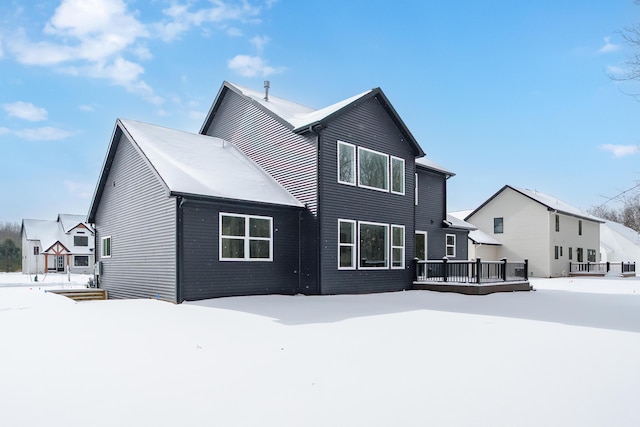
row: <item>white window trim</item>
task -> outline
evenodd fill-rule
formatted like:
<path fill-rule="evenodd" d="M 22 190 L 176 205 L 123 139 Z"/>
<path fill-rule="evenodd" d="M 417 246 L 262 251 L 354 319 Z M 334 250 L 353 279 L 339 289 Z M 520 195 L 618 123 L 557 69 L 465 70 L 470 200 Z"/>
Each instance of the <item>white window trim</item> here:
<path fill-rule="evenodd" d="M 352 144 L 343 141 L 337 140 L 337 158 L 336 162 L 337 166 L 337 179 L 338 183 L 352 186 L 356 186 L 356 168 L 357 154 L 356 146 Z M 341 172 L 340 163 L 340 152 L 341 146 L 350 147 L 353 151 L 353 156 L 352 171 L 353 182 L 343 181 L 340 178 L 340 170 Z"/>
<path fill-rule="evenodd" d="M 112 238 L 110 235 L 101 238 L 101 258 L 110 258 L 112 253 Z M 109 253 L 107 256 L 105 253 L 105 241 L 109 239 Z"/>
<path fill-rule="evenodd" d="M 358 168 L 358 187 L 370 189 L 382 192 L 389 192 L 390 176 L 390 166 L 389 155 L 384 153 L 358 146 L 358 156 L 357 160 Z M 360 151 L 365 151 L 386 157 L 386 188 L 379 188 L 362 184 L 361 181 L 361 177 L 360 172 L 363 170 L 360 164 L 361 158 Z"/>
<path fill-rule="evenodd" d="M 390 241 L 390 245 L 391 249 L 390 254 L 390 260 L 389 264 L 391 269 L 405 269 L 405 253 L 406 241 L 405 226 L 392 224 L 391 226 Z M 393 233 L 394 229 L 402 229 L 402 246 L 393 246 Z M 402 251 L 401 262 L 401 266 L 393 266 L 393 249 L 401 249 Z"/>
<path fill-rule="evenodd" d="M 357 222 L 354 220 L 338 219 L 338 270 L 356 270 L 358 265 L 357 260 L 357 254 L 358 250 L 357 245 L 358 241 L 357 236 L 358 235 L 357 228 L 358 230 Z M 346 243 L 342 243 L 340 240 L 340 229 L 341 223 L 348 223 L 352 224 L 353 228 L 353 237 L 352 235 L 353 242 L 352 244 Z M 352 248 L 352 254 L 351 267 L 342 267 L 340 264 L 340 250 L 343 246 Z"/>
<path fill-rule="evenodd" d="M 221 212 L 219 214 L 219 234 L 218 238 L 219 242 L 219 261 L 228 261 L 269 262 L 273 261 L 273 218 L 265 216 L 249 215 L 233 213 Z M 222 236 L 222 218 L 225 216 L 236 217 L 245 219 L 245 236 Z M 224 258 L 222 255 L 223 238 L 238 240 L 243 240 L 245 258 Z M 250 229 L 250 219 L 260 219 L 269 220 L 270 226 L 270 238 L 260 237 L 252 237 L 249 235 Z M 269 241 L 269 258 L 250 258 L 250 241 L 252 240 Z"/>
<path fill-rule="evenodd" d="M 414 204 L 417 206 L 419 202 L 419 198 L 418 185 L 419 181 L 418 178 L 418 173 L 415 173 L 414 176 L 414 198 L 415 196 Z"/>
<path fill-rule="evenodd" d="M 446 256 L 449 257 L 456 257 L 456 235 L 454 234 L 446 234 L 445 239 Z M 449 237 L 453 237 L 453 245 L 449 245 L 448 243 L 448 239 Z M 449 246 L 453 248 L 453 254 L 451 255 L 448 254 L 448 250 Z"/>
<path fill-rule="evenodd" d="M 390 249 L 389 240 L 389 224 L 370 222 L 362 221 L 358 221 L 358 259 L 357 261 L 358 269 L 367 270 L 388 270 L 390 262 L 389 255 L 389 247 Z M 381 226 L 385 228 L 385 236 L 387 241 L 385 243 L 385 265 L 381 267 L 364 267 L 360 265 L 361 251 L 361 225 L 366 225 Z"/>
<path fill-rule="evenodd" d="M 389 164 L 390 168 L 389 176 L 390 182 L 390 186 L 389 186 L 391 193 L 401 195 L 405 195 L 406 182 L 405 169 L 405 160 L 401 158 L 393 156 L 390 156 Z M 393 182 L 394 184 L 393 177 L 393 160 L 399 160 L 402 164 L 402 173 L 403 179 L 402 184 L 402 188 L 401 192 L 395 191 L 393 189 Z"/>

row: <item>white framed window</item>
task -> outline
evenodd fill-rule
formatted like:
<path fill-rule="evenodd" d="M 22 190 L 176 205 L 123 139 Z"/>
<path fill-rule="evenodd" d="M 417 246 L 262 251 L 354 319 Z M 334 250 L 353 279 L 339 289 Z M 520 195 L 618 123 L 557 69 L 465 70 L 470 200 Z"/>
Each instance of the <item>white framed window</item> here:
<path fill-rule="evenodd" d="M 405 266 L 405 227 L 400 225 L 391 225 L 391 269 L 403 269 Z"/>
<path fill-rule="evenodd" d="M 89 257 L 87 256 L 81 256 L 77 255 L 75 256 L 74 257 L 74 266 L 77 267 L 88 267 L 89 263 Z"/>
<path fill-rule="evenodd" d="M 346 269 L 351 270 L 356 268 L 356 221 L 339 219 L 338 222 L 339 227 L 338 269 Z"/>
<path fill-rule="evenodd" d="M 414 199 L 415 197 L 414 203 L 417 207 L 419 199 L 418 194 L 418 184 L 419 182 L 418 177 L 418 173 L 415 173 L 414 180 Z"/>
<path fill-rule="evenodd" d="M 403 195 L 405 194 L 405 163 L 404 159 L 399 158 L 391 156 L 391 193 Z"/>
<path fill-rule="evenodd" d="M 359 268 L 364 269 L 387 269 L 389 264 L 388 259 L 389 245 L 388 240 L 389 226 L 385 224 L 365 222 L 359 222 Z"/>
<path fill-rule="evenodd" d="M 356 171 L 355 167 L 356 163 L 356 156 L 355 145 L 341 141 L 337 141 L 337 170 L 338 176 L 337 178 L 339 183 L 355 186 L 356 184 L 355 175 Z"/>
<path fill-rule="evenodd" d="M 494 220 L 494 234 L 500 234 L 504 232 L 504 222 L 503 217 L 495 217 Z"/>
<path fill-rule="evenodd" d="M 452 234 L 446 234 L 446 256 L 449 257 L 455 257 L 456 255 L 456 235 Z"/>
<path fill-rule="evenodd" d="M 273 219 L 271 217 L 247 215 L 224 213 L 220 213 L 219 220 L 220 239 L 219 240 L 219 259 L 222 261 L 272 261 L 273 238 L 272 240 Z"/>
<path fill-rule="evenodd" d="M 386 154 L 367 149 L 362 147 L 358 147 L 358 184 L 360 187 L 383 191 L 389 191 L 389 156 Z"/>
<path fill-rule="evenodd" d="M 107 258 L 111 257 L 111 250 L 112 240 L 111 236 L 106 236 L 101 239 L 101 257 L 103 258 Z"/>

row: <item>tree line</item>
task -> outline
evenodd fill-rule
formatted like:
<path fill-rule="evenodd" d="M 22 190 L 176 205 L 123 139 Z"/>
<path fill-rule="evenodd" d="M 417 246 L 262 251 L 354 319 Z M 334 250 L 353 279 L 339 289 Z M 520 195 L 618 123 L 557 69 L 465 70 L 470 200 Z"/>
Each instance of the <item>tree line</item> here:
<path fill-rule="evenodd" d="M 18 223 L 4 222 L 0 222 L 0 271 L 9 272 L 20 271 L 22 266 L 21 259 L 22 254 L 21 243 L 21 225 Z"/>

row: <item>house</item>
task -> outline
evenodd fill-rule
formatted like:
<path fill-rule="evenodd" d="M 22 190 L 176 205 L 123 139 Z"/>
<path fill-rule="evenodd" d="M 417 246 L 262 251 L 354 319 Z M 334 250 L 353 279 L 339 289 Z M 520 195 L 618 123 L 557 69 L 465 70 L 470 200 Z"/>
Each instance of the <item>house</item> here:
<path fill-rule="evenodd" d="M 465 232 L 446 223 L 446 180 L 453 174 L 428 161 L 417 165 L 416 160 L 425 154 L 380 88 L 372 89 L 318 111 L 268 94 L 224 81 L 198 135 L 130 120 L 117 120 L 88 216 L 97 231 L 99 287 L 108 289 L 110 297 L 152 297 L 178 302 L 223 296 L 279 293 L 328 294 L 359 293 L 410 289 L 414 277 L 415 237 L 429 237 L 421 243 L 425 254 L 443 257 L 455 242 L 454 255 L 466 258 Z"/>
<path fill-rule="evenodd" d="M 84 274 L 93 274 L 95 256 L 94 251 L 94 230 L 83 215 L 59 214 L 56 220 L 23 219 L 21 227 L 22 243 L 22 272 L 26 274 L 63 273 L 68 272 Z"/>
<path fill-rule="evenodd" d="M 501 258 L 499 251 L 501 244 L 500 242 L 481 230 L 477 229 L 475 226 L 463 220 L 473 211 L 469 210 L 457 211 L 449 213 L 447 217 L 452 217 L 470 226 L 468 236 L 468 259 L 497 260 Z"/>
<path fill-rule="evenodd" d="M 634 262 L 640 265 L 640 233 L 617 222 L 603 220 L 603 222 L 600 227 L 600 253 L 602 262 Z"/>
<path fill-rule="evenodd" d="M 563 276 L 569 274 L 569 262 L 597 262 L 599 257 L 598 252 L 600 245 L 600 228 L 601 220 L 551 196 L 534 190 L 523 189 L 505 185 L 479 207 L 470 213 L 465 219 L 487 235 L 497 241 L 496 254 L 499 258 L 520 258 L 529 259 L 529 276 L 546 277 Z"/>

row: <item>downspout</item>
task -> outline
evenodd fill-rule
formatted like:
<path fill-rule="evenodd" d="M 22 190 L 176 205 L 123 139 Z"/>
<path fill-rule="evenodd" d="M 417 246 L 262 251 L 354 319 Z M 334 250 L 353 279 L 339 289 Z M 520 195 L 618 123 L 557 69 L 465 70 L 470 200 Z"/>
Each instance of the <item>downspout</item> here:
<path fill-rule="evenodd" d="M 176 302 L 179 304 L 183 302 L 182 293 L 182 273 L 183 269 L 182 266 L 183 262 L 182 255 L 182 240 L 183 220 L 182 207 L 185 201 L 182 197 L 178 196 L 176 199 L 176 227 L 175 246 L 176 252 L 175 256 L 176 270 L 175 274 L 176 280 L 175 286 Z"/>

